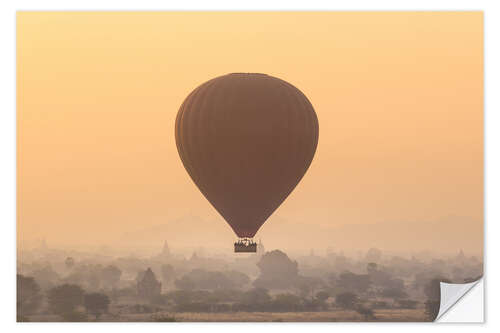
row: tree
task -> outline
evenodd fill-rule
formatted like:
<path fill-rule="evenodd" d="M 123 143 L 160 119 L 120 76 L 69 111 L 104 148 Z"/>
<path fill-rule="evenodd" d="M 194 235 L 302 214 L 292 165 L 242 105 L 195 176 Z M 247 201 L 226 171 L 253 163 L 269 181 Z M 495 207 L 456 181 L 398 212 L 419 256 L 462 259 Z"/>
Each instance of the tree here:
<path fill-rule="evenodd" d="M 273 307 L 272 298 L 269 294 L 267 289 L 261 288 L 255 288 L 241 294 L 239 302 L 234 303 L 231 307 L 233 311 L 260 311 L 258 312 L 269 311 Z"/>
<path fill-rule="evenodd" d="M 368 262 L 372 262 L 375 263 L 380 262 L 380 260 L 382 256 L 382 251 L 376 248 L 370 248 L 367 252 L 365 258 Z"/>
<path fill-rule="evenodd" d="M 296 281 L 296 285 L 298 288 L 302 297 L 310 297 L 311 302 L 314 298 L 314 297 L 316 290 L 324 285 L 324 283 L 320 278 L 299 276 Z"/>
<path fill-rule="evenodd" d="M 267 289 L 261 288 L 255 288 L 253 289 L 248 291 L 244 293 L 242 298 L 245 303 L 249 303 L 256 304 L 269 302 L 271 300 L 271 296 L 269 294 Z"/>
<path fill-rule="evenodd" d="M 177 304 L 189 303 L 195 300 L 195 296 L 193 291 L 183 290 L 175 290 L 170 292 L 166 294 L 167 299 L 172 300 Z"/>
<path fill-rule="evenodd" d="M 414 279 L 412 284 L 414 289 L 418 290 L 422 290 L 425 294 L 425 289 L 429 282 L 431 280 L 436 277 L 444 276 L 443 275 L 443 273 L 437 270 L 428 270 L 428 269 L 419 272 L 414 275 Z"/>
<path fill-rule="evenodd" d="M 56 284 L 58 283 L 60 278 L 58 274 L 53 270 L 51 266 L 48 265 L 44 267 L 36 270 L 31 273 L 32 276 L 37 282 L 43 291 L 51 288 Z"/>
<path fill-rule="evenodd" d="M 397 299 L 406 298 L 408 297 L 408 295 L 403 289 L 397 288 L 386 288 L 382 290 L 381 295 L 381 296 L 389 298 Z"/>
<path fill-rule="evenodd" d="M 338 276 L 337 275 L 335 272 L 329 272 L 327 276 L 327 281 L 330 287 L 335 287 L 336 285 Z"/>
<path fill-rule="evenodd" d="M 377 263 L 375 263 L 371 262 L 367 264 L 367 271 L 369 275 L 370 273 L 370 275 L 374 273 L 378 270 L 378 266 Z"/>
<path fill-rule="evenodd" d="M 241 288 L 245 286 L 250 282 L 250 278 L 245 274 L 241 272 L 234 270 L 229 271 L 223 272 L 226 277 L 230 282 L 230 286 L 227 286 L 228 289 L 235 288 Z"/>
<path fill-rule="evenodd" d="M 345 309 L 354 309 L 359 301 L 359 299 L 357 295 L 351 292 L 344 292 L 339 294 L 338 294 L 335 299 L 336 304 L 341 307 Z"/>
<path fill-rule="evenodd" d="M 268 252 L 261 258 L 257 265 L 261 271 L 261 274 L 272 276 L 280 276 L 284 274 L 295 276 L 298 274 L 298 265 L 296 261 L 290 260 L 288 256 L 283 252 L 279 250 L 273 250 L 275 251 Z"/>
<path fill-rule="evenodd" d="M 100 315 L 107 312 L 110 301 L 108 296 L 104 294 L 100 293 L 92 293 L 84 295 L 84 305 L 88 313 L 95 315 L 97 321 L 99 319 Z"/>
<path fill-rule="evenodd" d="M 71 257 L 67 257 L 65 260 L 65 266 L 69 269 L 70 269 L 74 266 L 75 262 L 73 258 Z"/>
<path fill-rule="evenodd" d="M 94 290 L 98 290 L 101 284 L 101 281 L 99 273 L 94 271 L 91 271 L 87 276 L 86 285 L 89 289 Z"/>
<path fill-rule="evenodd" d="M 101 275 L 102 269 L 101 265 L 84 264 L 84 265 L 75 266 L 71 271 L 71 274 L 65 277 L 62 281 L 67 284 L 75 284 L 80 286 L 88 290 L 98 290 L 101 285 Z"/>
<path fill-rule="evenodd" d="M 357 312 L 363 316 L 365 321 L 371 320 L 375 320 L 376 318 L 372 309 L 368 308 L 364 306 L 358 306 L 355 308 L 356 312 Z"/>
<path fill-rule="evenodd" d="M 405 289 L 405 285 L 404 280 L 397 278 L 389 278 L 383 285 L 387 288 L 391 288 L 403 290 Z"/>
<path fill-rule="evenodd" d="M 424 288 L 424 292 L 428 299 L 438 301 L 440 300 L 440 282 L 450 283 L 450 280 L 443 278 L 435 278 L 427 282 Z"/>
<path fill-rule="evenodd" d="M 296 261 L 292 261 L 285 253 L 279 250 L 275 250 L 270 252 L 266 252 L 261 258 L 257 265 L 260 270 L 260 275 L 254 282 L 255 287 L 274 289 L 286 289 L 291 287 L 295 283 L 298 276 L 298 265 Z"/>
<path fill-rule="evenodd" d="M 17 316 L 20 317 L 30 314 L 37 310 L 41 303 L 42 297 L 39 286 L 36 282 L 33 277 L 26 277 L 17 273 L 17 300 L 16 304 L 17 310 Z"/>
<path fill-rule="evenodd" d="M 244 291 L 232 289 L 219 289 L 212 291 L 212 292 L 210 296 L 210 301 L 214 303 L 227 302 L 233 302 L 241 300 Z"/>
<path fill-rule="evenodd" d="M 175 282 L 176 286 L 182 289 L 201 289 L 205 290 L 210 289 L 230 289 L 240 287 L 249 282 L 249 278 L 245 274 L 235 271 L 224 272 L 214 271 L 208 271 L 201 269 L 194 269 Z M 191 287 L 191 281 L 193 284 Z"/>
<path fill-rule="evenodd" d="M 371 283 L 375 286 L 382 287 L 394 287 L 395 284 L 400 283 L 404 284 L 403 280 L 397 281 L 399 279 L 392 279 L 392 275 L 382 267 L 374 263 L 369 263 L 367 266 L 367 271 L 370 278 Z"/>
<path fill-rule="evenodd" d="M 120 279 L 122 272 L 122 271 L 115 266 L 113 265 L 109 265 L 101 270 L 101 278 L 105 285 L 106 285 L 112 288 L 116 287 L 116 286 Z"/>
<path fill-rule="evenodd" d="M 433 300 L 429 299 L 424 303 L 425 309 L 425 314 L 430 321 L 434 321 L 439 313 L 440 303 L 440 301 L 438 300 Z"/>
<path fill-rule="evenodd" d="M 295 295 L 288 293 L 284 294 L 280 294 L 276 295 L 272 303 L 272 311 L 287 312 L 292 312 L 301 310 L 302 303 L 301 298 Z"/>
<path fill-rule="evenodd" d="M 431 321 L 435 320 L 439 312 L 441 295 L 440 292 L 440 282 L 450 283 L 449 279 L 441 278 L 434 278 L 427 283 L 424 288 L 424 292 L 428 299 L 425 303 L 425 313 Z"/>
<path fill-rule="evenodd" d="M 324 291 L 320 291 L 316 293 L 315 297 L 312 302 L 317 308 L 326 309 L 327 309 L 329 305 L 326 302 L 330 296 L 328 292 Z"/>
<path fill-rule="evenodd" d="M 343 290 L 346 291 L 362 293 L 369 289 L 371 284 L 371 280 L 369 275 L 361 274 L 356 274 L 348 271 L 341 273 L 338 279 L 336 285 Z"/>
<path fill-rule="evenodd" d="M 316 293 L 316 299 L 317 299 L 322 302 L 325 302 L 329 297 L 330 296 L 328 292 L 324 291 L 319 291 L 321 292 Z"/>
<path fill-rule="evenodd" d="M 57 286 L 49 290 L 48 295 L 48 301 L 50 310 L 55 314 L 59 314 L 60 315 L 68 313 L 74 312 L 77 306 L 82 305 L 84 292 L 82 288 L 78 285 L 66 284 L 62 284 L 64 285 Z"/>

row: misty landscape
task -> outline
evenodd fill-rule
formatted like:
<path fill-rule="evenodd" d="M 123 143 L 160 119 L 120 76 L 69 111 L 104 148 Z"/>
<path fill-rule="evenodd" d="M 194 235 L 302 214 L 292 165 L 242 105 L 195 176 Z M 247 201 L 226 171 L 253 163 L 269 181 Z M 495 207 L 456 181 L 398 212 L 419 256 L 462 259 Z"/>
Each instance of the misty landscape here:
<path fill-rule="evenodd" d="M 483 267 L 482 261 L 459 250 L 452 256 L 438 255 L 423 251 L 409 256 L 398 256 L 373 248 L 350 255 L 328 249 L 322 255 L 311 252 L 290 256 L 283 250 L 268 250 L 260 240 L 256 254 L 218 254 L 201 247 L 190 253 L 170 247 L 168 241 L 157 244 L 157 253 L 149 256 L 119 253 L 108 247 L 88 251 L 53 249 L 46 240 L 41 239 L 33 248 L 19 251 L 17 271 L 17 305 L 18 321 L 117 321 L 154 321 L 400 321 L 432 321 L 439 310 L 439 281 L 461 283 L 475 281 L 482 275 Z"/>
<path fill-rule="evenodd" d="M 440 282 L 463 283 L 477 281 L 483 274 L 484 222 L 484 105 L 483 12 L 473 12 L 228 12 L 151 12 L 19 11 L 16 15 L 16 215 L 17 322 L 423 322 L 436 320 L 440 305 Z"/>

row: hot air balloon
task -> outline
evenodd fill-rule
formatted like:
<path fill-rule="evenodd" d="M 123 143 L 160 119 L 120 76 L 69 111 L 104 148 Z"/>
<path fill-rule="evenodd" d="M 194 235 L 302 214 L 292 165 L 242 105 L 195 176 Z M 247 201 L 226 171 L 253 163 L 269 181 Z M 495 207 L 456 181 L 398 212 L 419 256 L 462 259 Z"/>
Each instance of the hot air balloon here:
<path fill-rule="evenodd" d="M 201 192 L 227 222 L 239 238 L 235 245 L 235 252 L 256 252 L 256 244 L 252 239 L 261 226 L 289 195 L 301 180 L 313 160 L 317 145 L 319 132 L 318 120 L 312 105 L 301 91 L 286 81 L 265 74 L 249 73 L 232 73 L 215 78 L 204 83 L 191 92 L 181 105 L 176 118 L 175 133 L 177 148 L 184 167 Z"/>

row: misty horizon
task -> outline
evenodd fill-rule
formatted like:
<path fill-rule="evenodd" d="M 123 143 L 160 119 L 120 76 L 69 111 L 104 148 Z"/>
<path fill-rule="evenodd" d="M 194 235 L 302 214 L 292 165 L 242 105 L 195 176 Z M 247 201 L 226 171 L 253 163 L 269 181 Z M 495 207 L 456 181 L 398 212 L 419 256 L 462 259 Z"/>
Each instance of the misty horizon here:
<path fill-rule="evenodd" d="M 470 234 L 462 239 L 446 239 L 446 230 L 453 227 L 453 222 L 460 218 L 451 216 L 444 219 L 439 223 L 429 223 L 434 234 L 430 234 L 425 226 L 419 229 L 413 229 L 400 236 L 400 247 L 396 247 L 384 237 L 384 227 L 393 230 L 398 227 L 402 230 L 407 229 L 405 223 L 390 222 L 380 223 L 343 225 L 336 227 L 330 227 L 326 225 L 312 226 L 304 222 L 293 222 L 283 219 L 278 215 L 270 218 L 271 222 L 263 227 L 256 235 L 255 240 L 261 239 L 277 248 L 285 248 L 289 251 L 306 253 L 312 249 L 320 253 L 326 253 L 328 248 L 349 253 L 354 253 L 374 247 L 394 253 L 404 253 L 408 255 L 420 252 L 430 252 L 444 254 L 453 254 L 460 250 L 472 253 L 476 256 L 482 256 L 482 248 L 478 251 L 476 247 L 466 245 L 475 241 L 477 237 L 483 237 L 482 232 L 475 235 Z M 30 239 L 23 239 L 19 242 L 20 248 L 32 248 L 34 244 L 45 238 L 49 244 L 65 248 L 81 248 L 94 249 L 106 246 L 114 248 L 134 250 L 138 253 L 152 253 L 159 243 L 166 239 L 173 247 L 185 249 L 210 248 L 215 252 L 232 251 L 232 242 L 237 239 L 222 218 L 204 219 L 195 215 L 187 215 L 182 217 L 148 227 L 117 231 L 115 235 L 105 241 L 100 241 L 97 236 L 91 240 L 66 238 L 64 243 L 47 233 Z M 347 238 L 347 243 L 354 233 L 360 240 L 360 244 L 347 246 L 341 240 Z M 199 229 L 197 234 L 192 233 L 192 225 L 207 225 L 205 229 Z M 367 226 L 379 231 L 379 233 L 368 232 L 364 234 L 358 232 L 360 228 L 366 230 Z M 280 239 L 287 234 L 288 238 L 284 242 Z M 339 239 L 335 239 L 338 234 L 344 235 Z M 475 223 L 473 219 L 468 219 L 471 223 Z M 427 241 L 423 241 L 425 235 Z M 416 243 L 411 247 L 412 242 Z M 295 235 L 300 235 L 300 239 Z"/>

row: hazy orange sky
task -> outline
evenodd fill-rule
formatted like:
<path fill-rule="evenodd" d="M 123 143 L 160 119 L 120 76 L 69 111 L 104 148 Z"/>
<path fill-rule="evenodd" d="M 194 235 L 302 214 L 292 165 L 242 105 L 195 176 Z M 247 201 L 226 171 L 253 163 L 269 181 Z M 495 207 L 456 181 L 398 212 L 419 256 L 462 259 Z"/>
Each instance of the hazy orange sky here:
<path fill-rule="evenodd" d="M 365 249 L 369 245 L 405 250 L 427 248 L 455 251 L 459 246 L 473 253 L 482 251 L 483 219 L 483 14 L 478 12 L 169 12 L 20 12 L 17 16 L 17 46 L 18 242 L 44 237 L 52 244 L 110 244 L 117 234 L 142 230 L 194 214 L 205 220 L 184 218 L 188 232 L 184 236 L 161 235 L 175 243 L 189 244 L 189 232 L 194 239 L 206 238 L 206 229 L 221 230 L 229 244 L 236 237 L 192 182 L 178 157 L 174 135 L 175 116 L 184 98 L 198 85 L 214 77 L 233 72 L 258 72 L 275 76 L 294 84 L 309 98 L 319 118 L 320 136 L 315 159 L 301 183 L 256 235 L 271 245 L 285 246 L 295 236 L 287 233 L 287 224 L 302 225 L 307 229 L 338 230 L 360 225 L 358 239 L 346 239 L 344 234 L 331 233 L 331 243 Z M 433 244 L 414 236 L 437 230 L 445 220 L 455 228 Z M 405 235 L 388 225 L 404 225 Z M 378 225 L 386 233 L 377 236 Z M 305 244 L 314 244 L 315 239 L 305 239 Z"/>

